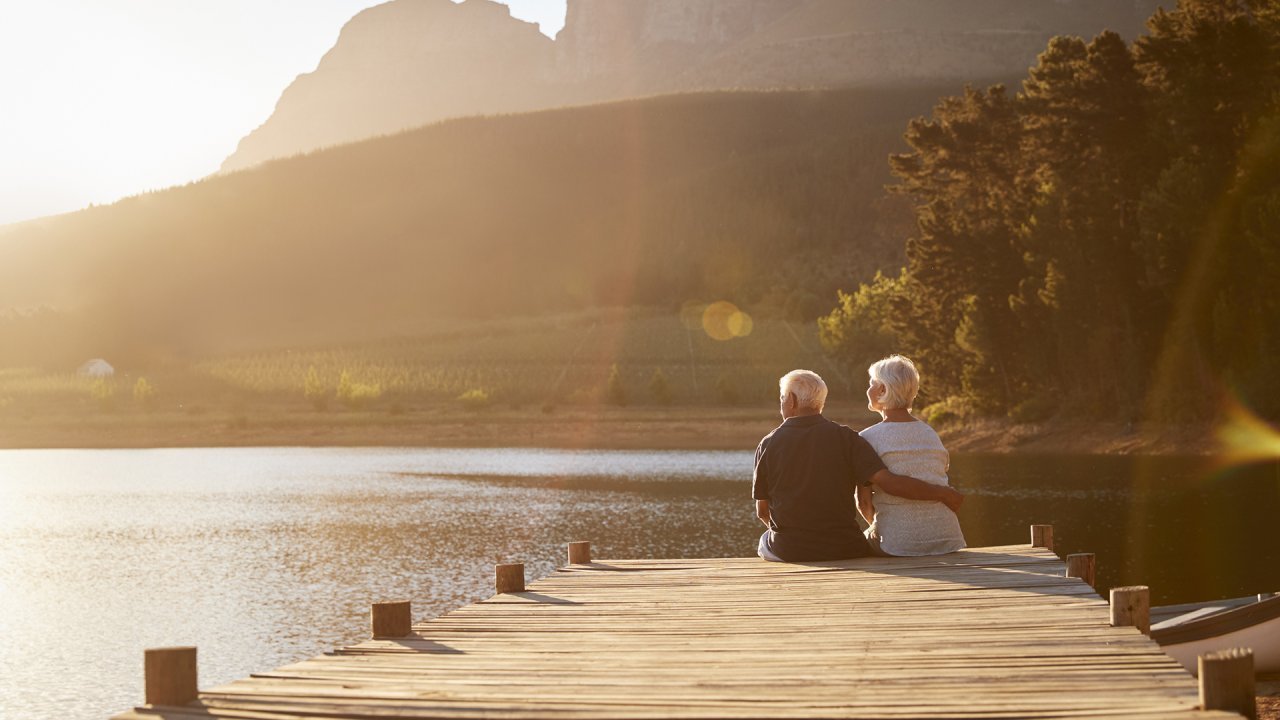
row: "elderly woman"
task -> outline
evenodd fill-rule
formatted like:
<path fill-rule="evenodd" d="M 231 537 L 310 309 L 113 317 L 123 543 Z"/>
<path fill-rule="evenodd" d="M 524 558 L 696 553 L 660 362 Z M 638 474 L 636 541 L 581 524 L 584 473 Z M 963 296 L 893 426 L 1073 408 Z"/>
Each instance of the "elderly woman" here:
<path fill-rule="evenodd" d="M 865 429 L 860 434 L 875 450 L 891 473 L 913 477 L 937 485 L 948 486 L 949 455 L 937 434 L 928 424 L 914 417 L 910 411 L 919 389 L 919 375 L 913 361 L 899 355 L 894 355 L 874 363 L 869 369 L 868 408 L 881 414 L 882 422 Z M 896 556 L 915 556 L 945 554 L 964 548 L 966 544 L 956 514 L 941 503 L 898 497 L 880 488 L 858 487 L 857 508 L 870 525 L 865 534 L 873 550 L 881 554 Z"/>

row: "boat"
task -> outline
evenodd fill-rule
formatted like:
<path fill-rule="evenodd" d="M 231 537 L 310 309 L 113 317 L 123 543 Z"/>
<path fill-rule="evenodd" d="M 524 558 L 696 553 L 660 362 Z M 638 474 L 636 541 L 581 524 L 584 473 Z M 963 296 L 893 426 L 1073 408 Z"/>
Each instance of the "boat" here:
<path fill-rule="evenodd" d="M 1152 607 L 1150 613 L 1150 635 L 1165 652 L 1194 674 L 1198 671 L 1198 656 L 1204 653 L 1238 647 L 1252 648 L 1256 673 L 1280 672 L 1280 594 L 1265 593 L 1255 596 L 1198 603 Z"/>

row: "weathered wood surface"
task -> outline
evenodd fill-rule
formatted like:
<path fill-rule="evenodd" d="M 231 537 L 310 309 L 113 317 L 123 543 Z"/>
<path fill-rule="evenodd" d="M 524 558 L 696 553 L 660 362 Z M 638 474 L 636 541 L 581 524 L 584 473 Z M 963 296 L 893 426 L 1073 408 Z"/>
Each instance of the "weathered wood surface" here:
<path fill-rule="evenodd" d="M 565 568 L 515 594 L 501 595 L 416 625 L 410 638 L 374 640 L 201 692 L 199 701 L 183 708 L 139 707 L 118 719 L 282 718 L 827 718 L 1234 717 L 1226 713 L 1197 713 L 1198 691 L 1195 680 L 1135 627 L 1110 627 L 1108 605 L 1080 579 L 1064 577 L 1064 564 L 1048 550 L 1014 546 L 968 550 L 942 557 L 878 559 L 796 565 L 741 559 L 600 561 Z"/>

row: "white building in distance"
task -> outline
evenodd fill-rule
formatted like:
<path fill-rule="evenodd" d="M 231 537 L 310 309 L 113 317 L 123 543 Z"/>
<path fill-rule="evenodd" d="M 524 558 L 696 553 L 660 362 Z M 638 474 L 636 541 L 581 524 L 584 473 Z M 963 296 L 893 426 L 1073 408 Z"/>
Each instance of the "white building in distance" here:
<path fill-rule="evenodd" d="M 103 359 L 99 358 L 95 358 L 86 362 L 77 370 L 77 374 L 81 376 L 94 377 L 100 378 L 113 376 L 115 371 L 113 367 Z"/>

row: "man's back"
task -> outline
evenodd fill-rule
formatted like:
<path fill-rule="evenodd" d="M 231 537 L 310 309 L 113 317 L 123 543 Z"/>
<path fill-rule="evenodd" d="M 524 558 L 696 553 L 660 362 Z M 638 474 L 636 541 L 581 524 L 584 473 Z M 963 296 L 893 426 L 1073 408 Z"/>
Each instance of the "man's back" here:
<path fill-rule="evenodd" d="M 869 444 L 850 429 L 817 414 L 789 418 L 762 440 L 757 450 L 753 492 L 754 499 L 768 501 L 771 520 L 766 539 L 770 552 L 786 561 L 812 561 L 846 559 L 872 554 L 858 525 L 855 498 L 856 485 L 866 485 L 884 465 Z"/>

